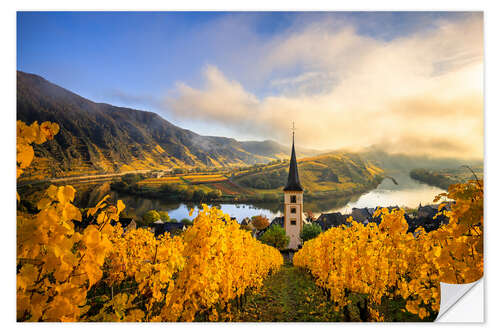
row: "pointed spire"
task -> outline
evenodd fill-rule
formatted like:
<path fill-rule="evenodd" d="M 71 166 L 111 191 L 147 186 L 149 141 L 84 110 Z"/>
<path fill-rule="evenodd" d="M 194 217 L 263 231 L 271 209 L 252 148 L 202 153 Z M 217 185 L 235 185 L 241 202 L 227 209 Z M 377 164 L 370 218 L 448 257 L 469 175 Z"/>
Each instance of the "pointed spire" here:
<path fill-rule="evenodd" d="M 288 177 L 288 181 L 284 189 L 284 191 L 303 191 L 303 189 L 300 183 L 298 171 L 298 166 L 297 166 L 295 150 L 294 145 L 294 132 L 295 128 L 293 125 L 292 132 L 292 151 L 290 160 L 290 164 Z"/>

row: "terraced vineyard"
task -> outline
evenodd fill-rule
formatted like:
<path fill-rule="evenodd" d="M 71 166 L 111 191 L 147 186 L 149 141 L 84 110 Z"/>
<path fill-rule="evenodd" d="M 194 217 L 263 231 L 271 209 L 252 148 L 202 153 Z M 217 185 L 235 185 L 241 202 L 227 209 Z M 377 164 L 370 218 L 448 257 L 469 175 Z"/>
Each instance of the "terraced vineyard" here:
<path fill-rule="evenodd" d="M 205 175 L 201 174 L 197 174 L 199 175 L 192 175 L 184 176 L 183 179 L 188 182 L 192 184 L 211 183 L 215 183 L 225 181 L 228 179 L 226 176 L 219 174 L 212 175 L 212 174 Z"/>
<path fill-rule="evenodd" d="M 160 186 L 168 183 L 169 184 L 176 184 L 183 183 L 183 181 L 181 177 L 175 176 L 170 176 L 172 177 L 151 178 L 143 180 L 138 182 L 138 185 L 142 186 L 153 187 L 160 187 Z"/>

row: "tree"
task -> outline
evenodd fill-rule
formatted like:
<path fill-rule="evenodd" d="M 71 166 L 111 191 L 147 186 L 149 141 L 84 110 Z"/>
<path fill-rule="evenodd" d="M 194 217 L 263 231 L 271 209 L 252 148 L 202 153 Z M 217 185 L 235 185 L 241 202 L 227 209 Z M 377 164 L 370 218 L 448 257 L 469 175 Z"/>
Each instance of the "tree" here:
<path fill-rule="evenodd" d="M 128 187 L 129 186 L 126 182 L 122 181 L 118 181 L 120 182 L 115 182 L 111 184 L 111 188 L 114 190 L 119 191 L 125 191 Z"/>
<path fill-rule="evenodd" d="M 260 189 L 269 189 L 270 187 L 269 182 L 264 178 L 258 178 L 255 182 L 254 187 Z"/>
<path fill-rule="evenodd" d="M 264 232 L 264 234 L 260 237 L 260 241 L 266 244 L 274 247 L 281 250 L 285 249 L 289 245 L 290 237 L 286 235 L 285 229 L 278 225 L 274 225 Z"/>
<path fill-rule="evenodd" d="M 321 226 L 316 223 L 312 223 L 310 224 L 305 224 L 300 234 L 301 239 L 305 242 L 318 236 L 322 231 Z"/>
<path fill-rule="evenodd" d="M 268 218 L 262 215 L 257 215 L 259 216 L 254 216 L 251 218 L 251 222 L 254 227 L 258 230 L 263 230 L 268 227 L 270 223 L 269 222 Z"/>
<path fill-rule="evenodd" d="M 164 222 L 169 222 L 170 220 L 170 216 L 169 218 L 168 212 L 164 211 L 158 212 L 159 215 L 161 220 Z"/>
<path fill-rule="evenodd" d="M 154 210 L 150 210 L 143 215 L 143 220 L 144 224 L 148 225 L 158 220 L 161 220 L 160 214 L 156 211 Z"/>
<path fill-rule="evenodd" d="M 222 192 L 221 191 L 217 189 L 218 190 L 213 190 L 207 193 L 209 194 L 207 195 L 209 200 L 213 200 L 221 197 L 222 196 Z"/>
<path fill-rule="evenodd" d="M 306 220 L 310 222 L 314 222 L 316 219 L 314 213 L 310 210 L 309 209 L 306 213 Z"/>
<path fill-rule="evenodd" d="M 135 184 L 143 178 L 141 175 L 137 174 L 127 174 L 121 177 L 122 181 L 129 185 L 131 185 Z"/>
<path fill-rule="evenodd" d="M 187 218 L 184 218 L 179 221 L 185 225 L 193 225 L 193 221 Z"/>
<path fill-rule="evenodd" d="M 271 202 L 279 200 L 279 198 L 277 194 L 269 193 L 265 193 L 262 198 L 264 202 Z"/>
<path fill-rule="evenodd" d="M 186 189 L 183 193 L 184 195 L 184 199 L 187 201 L 192 201 L 194 197 L 194 190 L 191 188 Z"/>

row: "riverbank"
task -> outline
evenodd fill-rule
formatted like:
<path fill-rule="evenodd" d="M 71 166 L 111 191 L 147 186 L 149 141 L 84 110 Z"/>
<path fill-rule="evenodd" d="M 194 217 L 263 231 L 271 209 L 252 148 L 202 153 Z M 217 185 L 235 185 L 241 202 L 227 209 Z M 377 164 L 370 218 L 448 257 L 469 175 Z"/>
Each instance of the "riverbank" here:
<path fill-rule="evenodd" d="M 77 191 L 75 201 L 78 207 L 90 207 L 94 205 L 106 194 L 110 194 L 112 203 L 122 199 L 126 206 L 125 213 L 127 217 L 141 218 L 148 210 L 167 211 L 170 217 L 180 221 L 185 218 L 190 218 L 189 213 L 192 208 L 200 207 L 201 203 L 212 205 L 219 205 L 223 211 L 240 221 L 246 217 L 262 215 L 271 220 L 276 217 L 282 215 L 282 194 L 280 190 L 276 195 L 276 200 L 252 200 L 248 196 L 245 201 L 239 200 L 234 200 L 234 197 L 222 197 L 217 200 L 209 201 L 184 201 L 165 195 L 158 191 L 160 187 L 153 189 L 148 193 L 142 195 L 134 192 L 120 191 L 113 190 L 110 183 L 73 184 Z M 417 208 L 420 204 L 425 205 L 431 203 L 436 195 L 443 192 L 441 189 L 418 182 L 410 178 L 408 174 L 392 174 L 398 184 L 386 179 L 363 186 L 359 191 L 320 193 L 321 197 L 311 195 L 307 190 L 304 197 L 304 212 L 311 212 L 317 217 L 323 213 L 340 212 L 344 214 L 350 214 L 352 208 L 358 208 L 382 206 L 386 207 L 393 206 Z M 24 189 L 19 192 L 23 199 L 17 207 L 30 206 L 32 211 L 36 211 L 36 203 L 44 189 L 39 188 L 28 196 Z"/>
<path fill-rule="evenodd" d="M 448 190 L 449 186 L 453 184 L 466 182 L 470 180 L 483 178 L 483 168 L 481 167 L 470 168 L 467 166 L 463 166 L 465 167 L 452 169 L 452 168 L 435 170 L 421 168 L 410 170 L 410 176 L 411 178 L 426 184 L 438 187 L 444 190 Z"/>
<path fill-rule="evenodd" d="M 236 184 L 229 180 L 217 182 L 208 182 L 205 184 L 199 184 L 181 185 L 173 183 L 164 183 L 159 186 L 151 186 L 147 183 L 142 182 L 138 182 L 131 184 L 120 182 L 111 183 L 111 189 L 122 194 L 143 197 L 153 199 L 160 199 L 174 203 L 190 203 L 194 204 L 205 203 L 217 204 L 230 203 L 235 204 L 244 203 L 248 204 L 263 203 L 283 203 L 282 187 L 271 190 L 259 190 L 246 188 Z M 309 201 L 344 198 L 363 194 L 376 188 L 384 179 L 379 176 L 364 184 L 356 183 L 338 184 L 340 185 L 334 189 L 326 191 L 313 192 L 306 189 L 304 193 L 304 200 Z"/>

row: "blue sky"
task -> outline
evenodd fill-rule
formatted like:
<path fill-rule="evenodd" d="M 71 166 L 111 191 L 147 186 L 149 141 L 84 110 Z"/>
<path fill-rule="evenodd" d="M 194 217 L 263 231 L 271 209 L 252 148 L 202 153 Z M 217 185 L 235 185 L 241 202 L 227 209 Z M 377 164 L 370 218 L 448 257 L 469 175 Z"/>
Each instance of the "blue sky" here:
<path fill-rule="evenodd" d="M 432 64 L 409 64 L 419 66 L 455 70 L 457 65 L 449 61 L 450 52 L 463 52 L 458 38 L 460 26 L 483 19 L 481 13 L 420 12 L 416 13 L 370 12 L 353 13 L 347 12 L 326 13 L 268 12 L 251 13 L 241 12 L 138 12 L 17 12 L 17 69 L 43 76 L 48 80 L 94 101 L 155 111 L 176 124 L 203 134 L 231 136 L 242 139 L 272 139 L 285 140 L 288 124 L 271 135 L 269 126 L 228 123 L 214 111 L 206 94 L 225 96 L 233 103 L 242 103 L 235 107 L 252 119 L 256 116 L 264 123 L 272 111 L 266 111 L 277 99 L 297 102 L 298 98 L 317 98 L 329 95 L 337 88 L 341 87 L 345 79 L 366 62 L 365 57 L 354 64 L 349 58 L 358 58 L 360 53 L 375 54 L 385 47 L 410 47 L 410 39 L 427 46 L 437 30 L 449 39 L 444 25 L 457 29 L 457 40 L 443 41 L 443 44 L 454 44 L 431 60 Z M 460 63 L 469 63 L 477 52 L 465 59 L 460 59 Z M 331 56 L 339 58 L 338 64 L 332 64 Z M 313 53 L 324 54 L 324 58 L 309 55 Z M 333 146 L 327 142 L 320 146 Z"/>
<path fill-rule="evenodd" d="M 19 12 L 17 16 L 17 70 L 35 73 L 86 96 L 104 101 L 113 100 L 113 91 L 121 91 L 137 95 L 162 93 L 164 89 L 170 89 L 177 80 L 196 82 L 199 78 L 200 69 L 207 64 L 223 66 L 225 52 L 237 50 L 238 44 L 245 44 L 250 30 L 258 39 L 267 40 L 284 33 L 295 25 L 300 27 L 326 17 L 353 22 L 360 33 L 382 39 L 391 39 L 425 27 L 435 19 L 444 16 L 459 16 L 463 14 L 429 13 L 392 13 L 388 12 L 374 13 L 294 13 L 266 12 L 262 13 L 186 12 L 135 12 L 130 13 L 124 12 Z M 240 31 L 218 31 L 212 35 L 205 33 L 226 18 L 237 20 L 245 28 Z"/>

